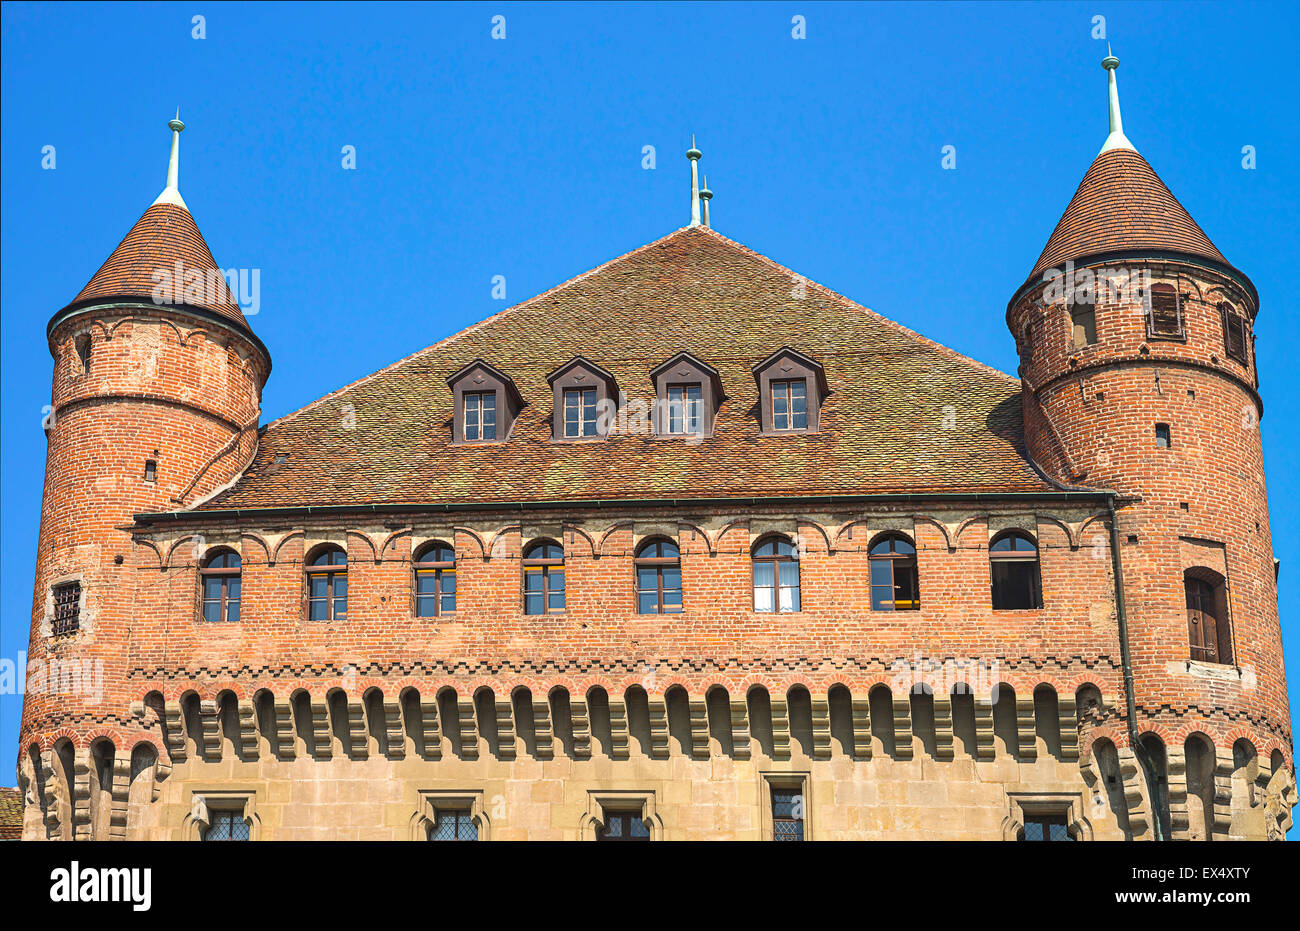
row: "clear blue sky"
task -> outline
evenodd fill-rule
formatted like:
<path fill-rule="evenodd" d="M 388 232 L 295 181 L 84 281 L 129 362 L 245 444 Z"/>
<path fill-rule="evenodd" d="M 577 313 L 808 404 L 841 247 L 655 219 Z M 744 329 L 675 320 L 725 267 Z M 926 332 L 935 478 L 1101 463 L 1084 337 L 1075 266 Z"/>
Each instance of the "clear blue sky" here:
<path fill-rule="evenodd" d="M 1299 27 L 1295 5 L 1176 3 L 825 5 L 801 2 L 746 5 L 413 6 L 284 4 L 5 5 L 3 9 L 0 264 L 3 384 L 0 654 L 11 659 L 26 648 L 45 449 L 40 423 L 52 376 L 43 327 L 76 294 L 163 186 L 169 137 L 165 124 L 178 104 L 188 127 L 182 138 L 181 190 L 221 266 L 261 269 L 261 312 L 251 320 L 276 364 L 264 396 L 264 420 L 275 418 L 502 308 L 491 296 L 491 277 L 504 274 L 512 304 L 683 225 L 688 221 L 687 145 L 696 132 L 719 231 L 969 356 L 1014 373 L 1017 359 L 1002 317 L 1009 295 L 1025 277 L 1106 134 L 1104 43 L 1090 37 L 1098 13 L 1117 54 L 1126 132 L 1227 257 L 1254 278 L 1263 302 L 1257 328 L 1272 522 L 1294 704 L 1300 704 L 1300 470 L 1288 467 L 1297 452 L 1297 376 L 1288 346 L 1298 339 L 1290 292 L 1300 261 L 1294 227 L 1300 172 L 1294 70 Z M 12 783 L 21 698 L 0 696 L 0 784 Z M 490 39 L 491 16 L 506 16 L 507 39 Z M 342 146 L 356 146 L 358 170 L 341 169 Z M 957 170 L 940 168 L 942 146 L 956 146 Z M 1258 169 L 1242 170 L 1242 146 L 1256 146 Z M 206 14 L 206 39 L 191 38 L 193 14 Z M 44 145 L 56 146 L 56 170 L 41 170 Z M 657 147 L 657 169 L 641 168 L 643 146 Z M 793 15 L 806 17 L 806 40 L 791 39 Z M 302 340 L 301 332 L 328 322 L 325 338 Z"/>

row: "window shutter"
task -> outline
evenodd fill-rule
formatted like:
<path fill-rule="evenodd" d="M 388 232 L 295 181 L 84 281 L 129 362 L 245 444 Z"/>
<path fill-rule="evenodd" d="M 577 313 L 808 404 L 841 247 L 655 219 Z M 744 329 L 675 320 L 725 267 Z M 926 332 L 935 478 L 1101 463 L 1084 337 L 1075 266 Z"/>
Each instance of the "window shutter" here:
<path fill-rule="evenodd" d="M 1148 322 L 1148 335 L 1152 337 L 1177 337 L 1182 335 L 1181 316 L 1181 295 L 1172 287 L 1165 285 L 1157 285 L 1152 287 L 1149 293 L 1150 312 Z"/>

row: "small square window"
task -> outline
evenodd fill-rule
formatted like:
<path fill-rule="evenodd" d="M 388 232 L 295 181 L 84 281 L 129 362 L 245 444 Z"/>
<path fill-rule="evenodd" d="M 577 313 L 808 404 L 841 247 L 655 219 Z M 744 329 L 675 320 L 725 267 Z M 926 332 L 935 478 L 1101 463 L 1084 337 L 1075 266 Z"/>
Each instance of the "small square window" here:
<path fill-rule="evenodd" d="M 1155 432 L 1156 446 L 1159 448 L 1167 448 L 1171 447 L 1171 433 L 1169 424 L 1159 423 L 1155 425 Z"/>
<path fill-rule="evenodd" d="M 245 816 L 243 806 L 236 808 L 210 809 L 210 818 L 209 825 L 201 838 L 205 841 L 249 841 L 251 835 L 249 822 Z"/>
<path fill-rule="evenodd" d="M 440 807 L 435 810 L 436 818 L 428 833 L 428 840 L 433 841 L 475 841 L 479 839 L 477 825 L 473 819 L 471 808 L 444 808 Z"/>

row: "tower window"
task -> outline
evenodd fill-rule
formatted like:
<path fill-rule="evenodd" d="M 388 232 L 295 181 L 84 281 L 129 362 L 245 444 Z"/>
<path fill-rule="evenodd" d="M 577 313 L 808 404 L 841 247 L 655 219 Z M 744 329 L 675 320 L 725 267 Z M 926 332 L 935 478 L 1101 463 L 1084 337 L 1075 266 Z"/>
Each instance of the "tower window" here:
<path fill-rule="evenodd" d="M 464 413 L 463 434 L 466 441 L 492 441 L 496 439 L 497 433 L 496 404 L 496 391 L 489 392 L 469 392 L 464 394 Z"/>
<path fill-rule="evenodd" d="M 1184 576 L 1191 660 L 1227 664 L 1233 664 L 1232 647 L 1227 612 L 1226 586 L 1222 577 L 1211 569 L 1193 568 L 1185 571 Z"/>
<path fill-rule="evenodd" d="M 787 539 L 780 537 L 770 537 L 763 540 L 754 548 L 752 558 L 753 603 L 755 612 L 769 612 L 792 613 L 801 611 L 799 566 L 794 547 Z"/>
<path fill-rule="evenodd" d="M 347 618 L 347 561 L 345 552 L 338 546 L 326 546 L 319 549 L 309 558 L 306 571 L 308 606 L 308 621 L 341 621 Z"/>
<path fill-rule="evenodd" d="M 1038 609 L 1042 607 L 1040 570 L 1037 545 L 1025 534 L 1016 530 L 999 535 L 990 545 L 990 565 L 992 584 L 992 606 L 994 610 L 1015 610 Z"/>
<path fill-rule="evenodd" d="M 524 606 L 526 615 L 559 614 L 565 610 L 565 581 L 563 551 L 560 545 L 552 541 L 542 541 L 532 545 L 525 553 L 523 560 L 524 584 Z"/>
<path fill-rule="evenodd" d="M 909 540 L 900 534 L 889 534 L 876 541 L 870 548 L 869 556 L 872 609 L 878 611 L 911 610 L 919 609 L 918 575 L 915 548 Z"/>
<path fill-rule="evenodd" d="M 415 597 L 417 617 L 433 617 L 455 613 L 456 608 L 456 579 L 455 554 L 451 547 L 441 542 L 434 542 L 423 548 L 415 563 Z"/>
<path fill-rule="evenodd" d="M 1181 315 L 1183 301 L 1182 297 L 1172 285 L 1164 284 L 1155 284 L 1150 287 L 1147 294 L 1148 314 L 1148 338 L 1171 338 L 1180 339 L 1185 337 Z"/>
<path fill-rule="evenodd" d="M 597 841 L 650 841 L 650 833 L 640 810 L 604 810 L 605 823 L 597 834 Z"/>
<path fill-rule="evenodd" d="M 144 480 L 147 482 L 156 482 L 157 461 L 152 459 L 147 459 L 144 464 Z"/>
<path fill-rule="evenodd" d="M 1155 424 L 1155 432 L 1156 446 L 1160 448 L 1167 448 L 1171 447 L 1171 433 L 1169 424 L 1160 423 Z"/>
<path fill-rule="evenodd" d="M 250 828 L 242 807 L 235 809 L 214 809 L 210 812 L 211 820 L 209 826 L 203 834 L 203 841 L 250 841 Z"/>
<path fill-rule="evenodd" d="M 1096 320 L 1095 305 L 1087 303 L 1073 303 L 1070 307 L 1070 313 L 1072 328 L 1072 342 L 1073 348 L 1077 349 L 1097 342 Z"/>
<path fill-rule="evenodd" d="M 1248 331 L 1247 322 L 1245 316 L 1237 312 L 1234 306 L 1226 302 L 1218 304 L 1222 316 L 1225 342 L 1225 351 L 1228 356 L 1244 365 L 1248 365 L 1247 335 Z"/>
<path fill-rule="evenodd" d="M 92 346 L 92 341 L 89 333 L 85 333 L 77 336 L 74 341 L 74 345 L 81 367 L 81 373 L 85 374 L 89 374 Z"/>
<path fill-rule="evenodd" d="M 636 575 L 637 609 L 640 614 L 682 613 L 682 581 L 679 548 L 669 540 L 654 540 L 644 544 L 637 552 L 634 562 Z"/>
<path fill-rule="evenodd" d="M 53 586 L 53 595 L 54 613 L 52 621 L 52 632 L 55 637 L 75 633 L 79 628 L 79 615 L 81 595 L 81 583 L 74 581 Z"/>
<path fill-rule="evenodd" d="M 202 613 L 204 621 L 237 623 L 240 619 L 241 573 L 241 560 L 238 554 L 228 549 L 222 549 L 209 556 L 200 570 L 202 597 Z"/>
<path fill-rule="evenodd" d="M 784 788 L 773 786 L 771 790 L 771 797 L 773 832 L 773 841 L 804 841 L 804 801 L 801 789 Z"/>
<path fill-rule="evenodd" d="M 474 820 L 470 809 L 440 808 L 436 812 L 436 820 L 428 830 L 428 841 L 478 841 L 478 827 Z"/>
<path fill-rule="evenodd" d="M 1066 816 L 1062 814 L 1026 814 L 1024 822 L 1024 829 L 1019 839 L 1023 841 L 1072 841 L 1076 839 L 1070 834 Z"/>

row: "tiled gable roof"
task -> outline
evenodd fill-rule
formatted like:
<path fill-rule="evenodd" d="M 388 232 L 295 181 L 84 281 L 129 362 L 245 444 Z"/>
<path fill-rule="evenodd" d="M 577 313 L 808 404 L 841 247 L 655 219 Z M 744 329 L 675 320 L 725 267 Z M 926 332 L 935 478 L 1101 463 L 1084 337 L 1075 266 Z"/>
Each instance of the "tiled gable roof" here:
<path fill-rule="evenodd" d="M 688 226 L 456 334 L 266 426 L 255 461 L 238 482 L 199 507 L 204 511 L 235 508 L 375 504 L 431 504 L 497 501 L 680 498 L 809 494 L 1052 491 L 1023 454 L 1019 381 L 936 344 L 809 281 L 707 228 Z M 626 434 L 595 442 L 552 442 L 549 374 L 578 354 L 608 369 L 628 397 L 654 401 L 650 371 L 684 350 L 719 370 L 727 397 L 717 415 L 715 435 L 697 444 Z M 760 435 L 754 365 L 786 344 L 822 363 L 831 389 L 817 434 L 770 437 Z M 478 357 L 511 376 L 526 401 L 510 440 L 493 445 L 452 446 L 449 376 Z"/>
<path fill-rule="evenodd" d="M 1152 249 L 1172 251 L 1203 257 L 1228 266 L 1227 261 L 1141 155 L 1130 149 L 1115 149 L 1101 153 L 1089 168 L 1029 276 L 1030 280 L 1037 279 L 1044 270 L 1063 266 L 1066 261 L 1104 253 Z"/>
<path fill-rule="evenodd" d="M 160 281 L 175 280 L 176 262 L 180 262 L 185 273 L 196 271 L 202 274 L 208 283 L 201 298 L 187 302 L 220 315 L 248 331 L 249 326 L 223 277 L 212 273 L 221 271 L 188 209 L 171 203 L 155 203 L 148 208 L 105 262 L 73 301 L 74 305 L 88 300 L 126 297 L 152 299 Z M 171 277 L 165 280 L 154 274 L 159 270 Z"/>

